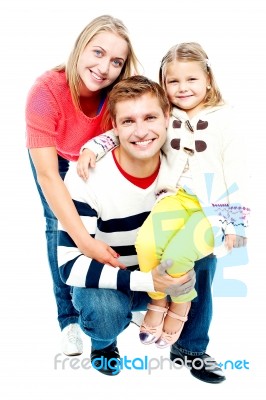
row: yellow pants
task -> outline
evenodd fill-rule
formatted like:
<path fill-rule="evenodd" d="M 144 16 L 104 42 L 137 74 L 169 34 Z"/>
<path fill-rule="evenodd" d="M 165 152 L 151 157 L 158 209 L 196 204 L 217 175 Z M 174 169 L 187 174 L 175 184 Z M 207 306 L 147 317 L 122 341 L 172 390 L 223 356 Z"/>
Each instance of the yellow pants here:
<path fill-rule="evenodd" d="M 196 261 L 212 253 L 214 245 L 214 238 L 211 226 L 202 209 L 196 196 L 190 195 L 181 188 L 175 195 L 169 196 L 156 203 L 148 217 L 138 232 L 137 238 L 135 246 L 141 271 L 147 272 L 153 269 L 162 261 L 169 259 L 173 259 L 173 265 L 167 270 L 168 274 L 174 277 L 179 277 L 193 268 Z M 173 302 L 180 303 L 190 301 L 198 295 L 194 289 L 188 293 L 171 299 Z M 166 294 L 159 292 L 149 293 L 150 298 L 157 299 L 165 298 Z"/>

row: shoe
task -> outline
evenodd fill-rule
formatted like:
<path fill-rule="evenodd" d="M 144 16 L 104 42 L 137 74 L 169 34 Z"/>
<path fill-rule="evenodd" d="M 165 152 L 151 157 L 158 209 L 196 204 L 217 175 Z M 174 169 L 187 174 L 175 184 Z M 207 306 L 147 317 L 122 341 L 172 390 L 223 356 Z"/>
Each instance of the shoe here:
<path fill-rule="evenodd" d="M 183 353 L 179 350 L 175 349 L 175 353 L 170 352 L 170 359 L 177 364 L 181 365 L 183 364 L 189 368 L 192 375 L 196 378 L 204 382 L 208 383 L 217 384 L 222 382 L 226 380 L 226 378 L 222 370 L 214 359 L 205 353 L 202 355 L 193 356 L 187 355 Z"/>
<path fill-rule="evenodd" d="M 145 322 L 145 318 L 140 328 L 139 338 L 140 338 L 141 343 L 146 345 L 151 344 L 157 341 L 161 335 L 163 327 L 164 321 L 165 316 L 167 312 L 167 308 L 150 304 L 148 304 L 147 309 L 152 311 L 159 312 L 163 314 L 161 324 L 155 327 L 148 326 Z"/>
<path fill-rule="evenodd" d="M 188 303 L 188 307 L 187 308 L 184 316 L 182 316 L 169 310 L 168 309 L 167 315 L 168 315 L 172 318 L 182 321 L 182 323 L 179 330 L 173 334 L 170 334 L 166 332 L 162 331 L 162 333 L 158 340 L 154 343 L 157 347 L 162 349 L 167 347 L 175 343 L 178 339 L 179 338 L 183 328 L 184 324 L 187 320 L 188 318 L 188 314 L 192 303 Z"/>
<path fill-rule="evenodd" d="M 82 354 L 83 350 L 83 344 L 82 340 L 80 336 L 80 329 L 78 324 L 76 322 L 65 327 L 62 331 L 62 351 L 65 355 L 70 356 L 77 356 Z"/>
<path fill-rule="evenodd" d="M 117 375 L 120 371 L 120 355 L 117 347 L 113 347 L 115 348 L 107 350 L 109 349 L 108 348 L 97 350 L 91 350 L 91 354 L 90 356 L 92 367 L 96 369 L 98 371 L 106 375 L 113 376 Z"/>

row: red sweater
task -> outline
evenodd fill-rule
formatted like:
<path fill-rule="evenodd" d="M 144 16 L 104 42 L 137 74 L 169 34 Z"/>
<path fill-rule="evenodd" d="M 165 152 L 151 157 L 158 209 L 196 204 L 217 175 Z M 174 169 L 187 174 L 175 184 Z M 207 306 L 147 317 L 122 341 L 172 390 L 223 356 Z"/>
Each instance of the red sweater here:
<path fill-rule="evenodd" d="M 26 106 L 26 146 L 29 148 L 56 147 L 58 154 L 68 160 L 75 161 L 78 159 L 80 148 L 90 139 L 102 133 L 101 123 L 104 112 L 106 108 L 106 100 L 104 103 L 100 113 L 96 116 L 92 118 L 86 116 L 81 110 L 76 108 L 73 104 L 69 87 L 66 81 L 65 72 L 49 71 L 38 78 L 28 94 Z"/>

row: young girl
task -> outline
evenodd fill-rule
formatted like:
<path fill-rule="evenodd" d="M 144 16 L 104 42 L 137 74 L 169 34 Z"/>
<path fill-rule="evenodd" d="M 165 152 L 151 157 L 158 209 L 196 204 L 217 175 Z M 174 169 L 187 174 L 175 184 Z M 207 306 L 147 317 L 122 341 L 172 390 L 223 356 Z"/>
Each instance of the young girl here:
<path fill-rule="evenodd" d="M 147 270 L 156 266 L 160 260 L 173 259 L 173 265 L 167 270 L 171 276 L 179 276 L 193 267 L 195 261 L 213 252 L 214 248 L 225 246 L 230 251 L 234 247 L 239 247 L 246 244 L 246 234 L 244 229 L 247 225 L 247 216 L 248 210 L 243 190 L 246 177 L 243 173 L 243 157 L 239 135 L 240 126 L 234 122 L 235 116 L 231 107 L 225 104 L 215 81 L 212 69 L 206 53 L 198 43 L 183 43 L 171 48 L 162 60 L 159 77 L 160 83 L 165 89 L 172 107 L 172 115 L 169 124 L 167 141 L 163 149 L 166 156 L 162 161 L 157 188 L 157 202 L 148 218 L 139 232 L 136 244 L 139 259 L 140 269 Z M 166 303 L 166 298 L 159 293 L 151 294 L 152 300 L 140 331 L 140 340 L 146 344 L 155 342 L 158 347 L 165 347 L 176 342 L 179 337 L 190 308 L 190 301 L 197 295 L 194 291 L 178 298 L 171 298 L 170 304 Z M 219 225 L 225 237 L 224 244 L 221 243 L 222 235 L 216 231 Z"/>
<path fill-rule="evenodd" d="M 57 220 L 58 218 L 74 241 L 84 254 L 99 261 L 123 268 L 112 248 L 105 244 L 92 238 L 88 233 L 79 216 L 63 181 L 69 165 L 69 161 L 77 161 L 81 146 L 89 139 L 107 130 L 103 123 L 106 107 L 106 96 L 115 83 L 136 73 L 138 62 L 130 41 L 127 29 L 122 21 L 106 14 L 91 21 L 80 34 L 76 41 L 67 63 L 46 72 L 36 80 L 28 95 L 26 107 L 26 144 L 29 150 L 31 164 L 34 177 L 44 210 L 46 221 L 46 233 L 48 257 L 53 280 L 54 290 L 58 311 L 58 321 L 63 333 L 63 352 L 68 355 L 80 354 L 82 350 L 82 344 L 77 325 L 78 315 L 72 304 L 70 288 L 61 281 L 57 261 Z"/>
<path fill-rule="evenodd" d="M 167 272 L 173 276 L 180 276 L 193 267 L 196 261 L 213 252 L 222 255 L 236 247 L 245 246 L 247 221 L 249 210 L 246 203 L 244 185 L 247 178 L 244 172 L 244 155 L 241 147 L 242 143 L 240 125 L 232 108 L 224 102 L 217 86 L 207 54 L 197 42 L 179 44 L 170 49 L 162 60 L 160 71 L 160 83 L 165 89 L 172 107 L 172 114 L 169 125 L 167 141 L 163 149 L 165 155 L 162 159 L 156 192 L 157 201 L 151 213 L 139 231 L 136 246 L 140 269 L 147 271 L 157 266 L 160 261 L 172 259 L 173 263 Z M 140 330 L 140 340 L 145 344 L 155 343 L 158 347 L 163 348 L 175 343 L 179 337 L 191 306 L 191 300 L 198 294 L 194 291 L 172 299 L 169 303 L 163 293 L 149 293 L 152 299 Z M 103 147 L 105 151 L 113 140 L 111 134 L 106 136 Z M 91 147 L 97 154 L 96 148 Z"/>

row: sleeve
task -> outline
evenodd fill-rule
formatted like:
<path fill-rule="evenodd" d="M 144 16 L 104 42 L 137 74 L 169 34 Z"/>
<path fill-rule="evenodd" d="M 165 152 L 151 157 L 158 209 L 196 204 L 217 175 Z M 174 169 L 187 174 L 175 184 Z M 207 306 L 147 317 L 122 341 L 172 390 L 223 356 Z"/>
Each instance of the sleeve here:
<path fill-rule="evenodd" d="M 26 144 L 28 148 L 56 146 L 56 129 L 60 115 L 57 102 L 47 85 L 42 80 L 38 80 L 29 92 L 26 103 L 25 115 L 26 121 Z"/>
<path fill-rule="evenodd" d="M 129 290 L 136 291 L 155 292 L 151 272 L 146 273 L 138 271 L 123 270 L 101 263 L 82 254 L 68 234 L 60 226 L 58 233 L 58 259 L 59 271 L 62 281 L 68 285 L 72 286 L 88 288 L 98 288 L 115 289 L 126 292 Z"/>
<path fill-rule="evenodd" d="M 127 292 L 128 290 L 141 291 L 154 291 L 153 279 L 151 273 L 147 273 L 138 271 L 123 270 L 101 263 L 82 254 L 66 231 L 59 222 L 58 227 L 58 261 L 59 271 L 62 281 L 68 285 L 72 286 L 88 288 L 100 288 L 115 289 Z M 65 182 L 72 197 L 77 210 L 86 228 L 92 237 L 94 237 L 97 229 L 97 222 L 98 218 L 97 211 L 97 206 L 93 208 L 88 202 L 88 189 L 86 189 L 86 182 L 82 181 L 75 173 L 74 168 L 66 174 Z M 92 198 L 91 203 L 97 204 Z"/>
<path fill-rule="evenodd" d="M 110 130 L 100 135 L 99 135 L 93 139 L 89 140 L 88 142 L 83 145 L 80 151 L 81 152 L 86 148 L 90 150 L 96 155 L 96 159 L 97 161 L 103 157 L 107 152 L 113 149 L 119 145 L 119 140 L 117 136 L 115 134 L 113 130 Z"/>
<path fill-rule="evenodd" d="M 245 142 L 246 132 L 246 127 L 243 115 L 237 110 L 233 108 L 231 110 L 231 117 L 228 118 L 228 123 L 225 125 L 223 133 L 223 154 L 224 176 L 228 192 L 229 202 L 227 207 L 217 204 L 218 209 L 216 210 L 224 219 L 224 234 L 234 234 L 245 237 L 248 237 L 248 232 L 250 209 L 248 194 L 248 190 L 250 179 L 248 168 L 247 152 Z"/>

